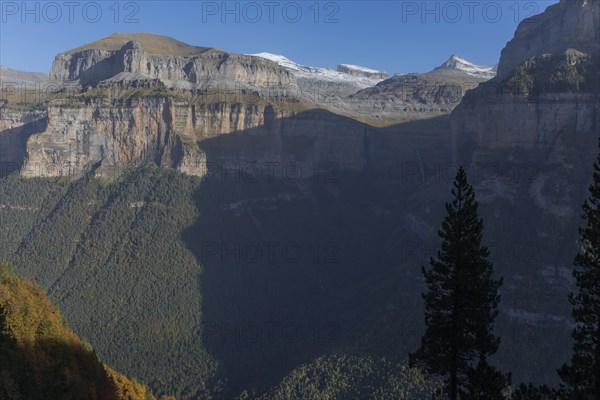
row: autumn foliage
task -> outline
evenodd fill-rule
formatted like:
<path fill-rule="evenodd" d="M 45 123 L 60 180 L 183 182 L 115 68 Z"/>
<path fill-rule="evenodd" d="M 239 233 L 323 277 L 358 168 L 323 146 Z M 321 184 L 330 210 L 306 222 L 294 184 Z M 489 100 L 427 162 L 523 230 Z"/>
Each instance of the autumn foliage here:
<path fill-rule="evenodd" d="M 64 320 L 59 311 L 47 298 L 44 292 L 37 286 L 28 280 L 17 277 L 9 265 L 0 264 L 0 398 L 11 400 L 24 399 L 33 400 L 42 399 L 87 400 L 156 400 L 144 385 L 122 375 L 100 362 L 94 351 L 66 326 Z"/>

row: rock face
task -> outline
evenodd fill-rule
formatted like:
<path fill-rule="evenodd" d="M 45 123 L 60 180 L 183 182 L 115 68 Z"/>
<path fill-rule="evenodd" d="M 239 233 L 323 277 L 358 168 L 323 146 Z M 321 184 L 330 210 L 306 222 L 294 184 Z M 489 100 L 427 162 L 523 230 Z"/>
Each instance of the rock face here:
<path fill-rule="evenodd" d="M 359 66 L 347 64 L 341 64 L 337 66 L 337 71 L 353 76 L 370 78 L 379 79 L 386 79 L 390 76 L 386 71 L 376 70 Z"/>
<path fill-rule="evenodd" d="M 252 163 L 298 163 L 304 171 L 312 170 L 316 164 L 333 163 L 339 169 L 358 171 L 375 162 L 372 155 L 386 147 L 383 140 L 376 139 L 381 148 L 370 143 L 383 132 L 358 121 L 367 121 L 373 125 L 391 126 L 399 119 L 416 120 L 450 113 L 467 89 L 485 80 L 455 69 L 434 71 L 427 74 L 396 76 L 382 82 L 383 72 L 347 65 L 343 68 L 346 72 L 302 66 L 280 56 L 265 54 L 256 56 L 233 54 L 210 48 L 193 46 L 162 36 L 147 34 L 116 34 L 58 55 L 49 74 L 52 81 L 73 84 L 77 89 L 71 93 L 54 93 L 48 103 L 43 123 L 4 137 L 14 143 L 4 147 L 3 158 L 18 166 L 25 177 L 80 176 L 89 170 L 100 176 L 111 176 L 127 166 L 150 162 L 197 176 L 207 175 L 213 162 L 225 165 Z M 387 160 L 375 160 L 382 166 Z"/>
<path fill-rule="evenodd" d="M 525 20 L 520 24 L 515 34 L 514 39 L 510 41 L 502 52 L 500 63 L 498 69 L 498 75 L 503 78 L 514 69 L 521 62 L 535 56 L 546 53 L 553 54 L 559 54 L 564 52 L 568 49 L 575 49 L 585 53 L 596 55 L 600 53 L 600 0 L 561 0 L 559 4 L 549 7 L 544 13 Z"/>
<path fill-rule="evenodd" d="M 558 143 L 576 142 L 578 137 L 596 137 L 600 132 L 600 59 L 598 33 L 600 29 L 600 0 L 563 0 L 540 15 L 524 21 L 519 25 L 515 37 L 502 52 L 497 77 L 468 93 L 452 114 L 452 127 L 457 154 L 463 148 L 476 146 L 481 149 L 524 148 L 551 148 Z"/>
<path fill-rule="evenodd" d="M 44 132 L 31 137 L 27 144 L 27 158 L 21 174 L 28 177 L 41 176 L 79 176 L 87 170 L 98 167 L 100 175 L 111 174 L 120 168 L 146 162 L 153 162 L 160 166 L 178 169 L 193 175 L 203 175 L 206 171 L 206 158 L 197 145 L 198 141 L 224 134 L 251 129 L 264 125 L 268 107 L 264 105 L 220 102 L 211 104 L 193 105 L 166 97 L 157 97 L 118 102 L 95 98 L 78 103 L 60 100 L 52 101 L 48 108 L 48 125 Z"/>
<path fill-rule="evenodd" d="M 593 172 L 593 163 L 598 154 L 598 138 L 600 134 L 600 62 L 598 55 L 598 39 L 600 0 L 563 0 L 543 13 L 520 23 L 514 38 L 502 52 L 497 77 L 468 92 L 451 115 L 453 162 L 470 167 L 478 198 L 481 202 L 488 240 L 495 241 L 505 254 L 493 261 L 505 279 L 501 316 L 517 332 L 520 326 L 539 326 L 539 340 L 531 341 L 520 353 L 525 354 L 534 346 L 540 346 L 535 365 L 543 365 L 546 377 L 532 378 L 533 364 L 523 374 L 527 381 L 541 380 L 556 386 L 556 369 L 571 357 L 568 337 L 572 328 L 571 307 L 567 300 L 568 292 L 575 289 L 571 276 L 573 258 L 580 248 L 578 229 L 581 225 L 581 209 Z M 556 341 L 555 352 L 548 352 L 543 349 L 550 341 Z M 519 362 L 507 361 L 506 365 L 513 369 Z M 507 346 L 513 351 L 520 345 L 515 343 Z M 525 255 L 522 248 L 528 248 L 529 254 Z M 512 250 L 519 246 L 518 255 Z"/>
<path fill-rule="evenodd" d="M 457 145 L 468 143 L 475 144 L 480 148 L 504 149 L 523 148 L 529 149 L 538 147 L 551 148 L 556 145 L 559 138 L 565 135 L 585 137 L 598 134 L 600 126 L 600 100 L 597 95 L 562 93 L 537 97 L 534 101 L 509 95 L 500 95 L 491 100 L 481 97 L 474 98 L 474 104 L 469 106 L 462 104 L 452 116 L 453 130 L 457 137 Z"/>
<path fill-rule="evenodd" d="M 258 91 L 265 95 L 281 97 L 290 96 L 298 92 L 296 80 L 289 72 L 270 61 L 250 56 L 227 53 L 220 50 L 189 46 L 179 42 L 179 48 L 166 40 L 174 40 L 153 34 L 151 40 L 147 39 L 147 34 L 116 34 L 84 47 L 60 54 L 55 58 L 49 77 L 54 80 L 71 81 L 78 80 L 85 86 L 95 86 L 100 82 L 108 80 L 116 81 L 148 80 L 157 79 L 170 88 L 231 91 Z"/>
<path fill-rule="evenodd" d="M 352 109 L 361 114 L 369 115 L 383 119 L 401 116 L 408 119 L 421 119 L 450 113 L 460 102 L 467 90 L 472 89 L 488 78 L 477 77 L 460 70 L 444 69 L 438 69 L 431 72 L 423 74 L 396 75 L 380 83 L 373 87 L 362 90 L 344 100 L 346 108 Z"/>
<path fill-rule="evenodd" d="M 25 177 L 77 176 L 99 163 L 107 173 L 110 168 L 121 167 L 141 161 L 153 161 L 162 166 L 174 166 L 181 157 L 174 154 L 177 146 L 181 147 L 178 137 L 173 134 L 173 103 L 167 99 L 145 99 L 138 102 L 119 105 L 103 104 L 102 100 L 92 100 L 84 104 L 76 104 L 58 100 L 51 102 L 48 108 L 48 125 L 45 131 L 29 138 L 27 145 L 27 158 L 21 172 Z"/>
<path fill-rule="evenodd" d="M 49 104 L 47 126 L 44 131 L 28 138 L 26 160 L 20 174 L 27 177 L 79 176 L 92 168 L 99 176 L 110 176 L 127 166 L 150 162 L 166 168 L 173 168 L 192 175 L 203 176 L 210 172 L 211 166 L 277 163 L 278 167 L 290 163 L 300 164 L 305 173 L 318 164 L 331 162 L 343 170 L 361 170 L 367 164 L 365 142 L 366 126 L 348 118 L 343 118 L 322 110 L 293 110 L 278 108 L 267 102 L 239 101 L 189 102 L 175 100 L 169 96 L 117 102 L 105 99 L 93 98 L 80 102 L 54 100 Z M 245 141 L 249 144 L 240 148 L 238 143 Z"/>
<path fill-rule="evenodd" d="M 22 167 L 26 152 L 26 146 L 28 138 L 33 134 L 41 132 L 45 130 L 47 123 L 47 112 L 37 110 L 29 111 L 20 111 L 11 109 L 0 103 L 0 177 L 18 170 Z"/>

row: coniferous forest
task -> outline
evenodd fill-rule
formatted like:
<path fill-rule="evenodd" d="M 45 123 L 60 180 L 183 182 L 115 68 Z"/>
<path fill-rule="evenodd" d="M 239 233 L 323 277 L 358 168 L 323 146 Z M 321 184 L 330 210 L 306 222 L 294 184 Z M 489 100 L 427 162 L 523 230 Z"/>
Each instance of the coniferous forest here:
<path fill-rule="evenodd" d="M 152 1 L 82 2 L 0 1 L 0 400 L 600 400 L 600 0 L 473 1 Z"/>
<path fill-rule="evenodd" d="M 155 374 L 171 362 L 175 344 L 186 346 L 197 337 L 186 337 L 190 303 L 178 303 L 177 297 L 204 284 L 201 277 L 233 280 L 232 271 L 210 271 L 207 261 L 217 243 L 208 248 L 186 241 L 203 233 L 201 207 L 214 207 L 224 198 L 235 195 L 235 189 L 220 182 L 206 182 L 149 166 L 125 171 L 120 178 L 110 181 L 86 177 L 73 182 L 66 180 L 24 180 L 13 175 L 3 178 L 3 254 L 20 275 L 33 275 L 35 281 L 48 286 L 51 299 L 69 311 L 69 306 L 90 311 L 71 313 L 82 337 L 92 336 L 99 321 L 93 310 L 99 305 L 120 318 L 108 327 L 114 336 L 95 340 L 98 350 L 122 368 L 132 368 L 114 349 L 124 348 L 128 335 L 143 336 L 151 343 L 164 346 L 157 359 L 134 370 Z M 594 311 L 594 234 L 598 198 L 598 166 L 596 162 L 589 197 L 583 206 L 585 226 L 581 231 L 583 247 L 574 260 L 576 289 L 569 297 L 577 324 L 573 332 L 573 355 L 557 373 L 559 383 L 553 386 L 511 382 L 511 371 L 497 367 L 493 356 L 505 345 L 496 328 L 503 279 L 495 272 L 485 240 L 485 222 L 479 215 L 476 194 L 463 168 L 458 171 L 442 216 L 439 249 L 421 269 L 424 279 L 422 297 L 425 328 L 408 358 L 389 358 L 352 350 L 360 341 L 339 329 L 342 325 L 362 334 L 352 317 L 339 317 L 333 325 L 327 318 L 302 320 L 302 328 L 311 328 L 309 337 L 301 337 L 293 346 L 311 347 L 314 355 L 284 375 L 267 366 L 260 372 L 265 384 L 262 390 L 255 386 L 235 388 L 238 398 L 376 398 L 531 399 L 587 399 L 595 393 Z M 96 350 L 66 327 L 67 323 L 37 286 L 16 276 L 9 264 L 3 265 L 2 332 L 4 343 L 3 395 L 8 398 L 36 398 L 54 390 L 79 398 L 94 398 L 104 391 L 112 398 L 152 398 L 149 389 L 121 375 L 99 361 Z M 246 353 L 237 352 L 241 340 L 250 340 L 222 322 L 238 299 L 227 298 L 233 294 L 227 291 L 218 297 L 220 310 L 211 310 L 211 317 L 221 317 L 219 322 L 201 324 L 197 352 L 189 355 L 188 363 L 196 356 L 195 372 L 207 379 L 190 381 L 188 386 L 203 396 L 234 396 L 219 373 L 225 365 L 244 382 L 244 357 L 253 359 L 279 341 L 283 353 L 291 345 L 273 329 L 272 340 L 260 344 L 260 339 L 243 342 L 257 347 Z M 141 289 L 129 294 L 155 305 L 143 311 L 133 297 L 123 304 L 118 289 L 111 285 L 121 274 Z M 316 285 L 313 296 L 302 296 L 303 306 L 327 304 L 336 315 L 335 299 L 328 299 Z M 313 278 L 335 273 L 339 262 L 333 249 L 328 270 L 304 264 Z M 298 312 L 296 294 L 280 294 L 279 313 Z M 158 334 L 161 324 L 181 324 L 181 331 L 169 329 L 171 336 L 168 346 Z M 203 301 L 216 301 L 209 285 L 205 296 L 198 299 L 197 316 L 202 316 Z M 256 284 L 275 270 L 258 262 L 252 274 L 262 273 Z M 352 287 L 348 294 L 364 293 L 365 299 L 378 294 L 364 287 Z M 27 383 L 35 375 L 53 377 L 34 386 Z M 84 288 L 74 304 L 68 298 L 74 287 Z M 149 298 L 161 285 L 171 291 L 158 298 Z M 225 218 L 206 219 L 211 228 L 228 222 Z M 268 305 L 255 298 L 257 318 Z M 191 266 L 188 270 L 158 268 L 166 264 Z M 208 199 L 197 188 L 212 184 Z M 86 266 L 76 277 L 68 275 L 69 269 Z M 215 256 L 221 265 L 228 255 L 219 253 Z M 379 286 L 392 292 L 398 289 L 379 282 Z M 88 291 L 102 294 L 102 298 L 85 296 Z M 99 273 L 107 274 L 103 280 L 89 278 Z M 181 386 L 179 381 L 171 386 L 175 395 Z M 148 385 L 165 388 L 164 382 L 156 381 Z M 279 271 L 281 279 L 295 271 Z M 284 366 L 289 359 L 288 354 L 279 358 Z M 365 305 L 356 304 L 354 311 L 360 313 Z M 182 371 L 191 365 L 180 359 Z M 218 361 L 207 353 L 217 350 Z M 119 269 L 127 256 L 127 270 Z M 248 277 L 239 283 L 245 286 L 251 281 Z M 278 290 L 264 286 L 257 290 Z M 91 287 L 103 282 L 107 287 Z M 180 307 L 182 315 L 172 313 Z M 276 226 L 278 221 L 264 220 Z M 134 246 L 144 251 L 130 251 Z M 405 338 L 397 336 L 400 345 Z M 362 273 L 345 269 L 346 273 Z"/>

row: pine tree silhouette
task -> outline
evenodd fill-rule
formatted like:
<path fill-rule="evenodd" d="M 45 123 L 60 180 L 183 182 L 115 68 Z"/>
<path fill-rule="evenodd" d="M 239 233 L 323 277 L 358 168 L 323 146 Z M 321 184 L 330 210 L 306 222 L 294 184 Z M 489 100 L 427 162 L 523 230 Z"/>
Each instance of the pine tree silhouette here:
<path fill-rule="evenodd" d="M 478 206 L 472 186 L 469 184 L 465 170 L 461 167 L 457 173 L 452 192 L 452 201 L 446 204 L 447 215 L 438 234 L 443 241 L 436 257 L 430 260 L 430 270 L 422 268 L 427 288 L 424 294 L 426 329 L 419 349 L 409 357 L 411 363 L 445 379 L 447 394 L 450 400 L 463 399 L 496 400 L 508 383 L 508 378 L 487 363 L 487 357 L 496 353 L 501 339 L 493 334 L 493 323 L 498 313 L 497 309 L 500 298 L 498 291 L 503 279 L 493 280 L 493 264 L 488 260 L 489 251 L 482 243 L 483 222 L 478 215 Z"/>
<path fill-rule="evenodd" d="M 586 227 L 580 230 L 582 247 L 580 251 L 575 258 L 573 274 L 578 289 L 576 293 L 571 293 L 569 299 L 573 307 L 573 315 L 576 325 L 572 333 L 574 341 L 572 358 L 570 364 L 563 366 L 558 372 L 569 394 L 569 398 L 576 400 L 600 400 L 600 251 L 600 155 L 594 165 L 593 181 L 589 188 L 590 196 L 584 203 L 582 216 L 586 223 Z"/>

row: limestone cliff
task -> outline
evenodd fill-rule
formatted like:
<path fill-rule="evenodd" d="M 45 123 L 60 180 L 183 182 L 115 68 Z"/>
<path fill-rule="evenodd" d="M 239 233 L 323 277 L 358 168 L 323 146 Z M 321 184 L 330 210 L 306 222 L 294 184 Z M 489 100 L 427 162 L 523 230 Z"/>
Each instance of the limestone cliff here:
<path fill-rule="evenodd" d="M 560 3 L 550 7 L 543 13 L 525 20 L 520 24 L 513 38 L 502 52 L 500 63 L 498 67 L 498 76 L 503 77 L 510 73 L 521 62 L 533 57 L 543 54 L 560 54 L 569 49 L 575 49 L 582 52 L 595 55 L 600 54 L 600 0 L 560 0 Z"/>
<path fill-rule="evenodd" d="M 187 100 L 170 96 L 146 97 L 119 100 L 95 97 L 51 101 L 48 107 L 48 121 L 45 130 L 28 138 L 26 160 L 20 174 L 27 177 L 44 176 L 79 176 L 92 168 L 98 176 L 110 176 L 127 166 L 151 162 L 166 168 L 173 168 L 192 175 L 202 176 L 210 172 L 210 168 L 232 166 L 253 168 L 272 164 L 282 168 L 292 163 L 301 168 L 305 174 L 321 163 L 332 163 L 346 170 L 361 170 L 366 164 L 364 137 L 366 126 L 356 121 L 321 110 L 300 107 L 295 109 L 288 104 L 274 104 L 255 98 L 231 99 L 203 97 L 199 99 Z"/>
<path fill-rule="evenodd" d="M 600 0 L 563 0 L 543 13 L 520 24 L 514 38 L 503 50 L 497 77 L 467 93 L 452 115 L 453 133 L 457 154 L 473 146 L 486 149 L 515 148 L 553 148 L 562 136 L 566 135 L 572 138 L 563 142 L 576 142 L 578 137 L 597 137 L 600 132 L 600 43 L 597 36 L 600 31 Z"/>
<path fill-rule="evenodd" d="M 77 176 L 89 169 L 99 167 L 99 174 L 109 174 L 122 167 L 148 162 L 152 162 L 164 167 L 180 169 L 189 174 L 203 175 L 204 157 L 197 145 L 197 141 L 218 135 L 254 128 L 264 124 L 266 105 L 220 102 L 197 105 L 165 96 L 123 100 L 118 101 L 97 97 L 75 100 L 53 100 L 48 107 L 48 124 L 44 131 L 29 138 L 27 145 L 27 158 L 22 170 L 23 176 Z"/>
<path fill-rule="evenodd" d="M 351 110 L 358 114 L 368 115 L 381 119 L 402 117 L 407 120 L 416 119 L 424 119 L 439 115 L 448 114 L 457 106 L 467 91 L 475 87 L 480 83 L 486 81 L 489 77 L 484 78 L 468 74 L 463 71 L 437 69 L 428 73 L 418 74 L 396 75 L 370 88 L 366 88 L 343 100 L 343 108 Z"/>
<path fill-rule="evenodd" d="M 252 56 L 228 53 L 220 50 L 186 45 L 163 36 L 147 34 L 115 34 L 97 42 L 57 55 L 53 63 L 50 75 L 51 79 L 62 81 L 79 81 L 84 86 L 94 86 L 103 81 L 120 81 L 159 80 L 170 88 L 205 90 L 235 91 L 255 91 L 265 96 L 280 97 L 290 96 L 298 92 L 297 82 L 289 72 L 273 62 Z"/>
<path fill-rule="evenodd" d="M 26 152 L 26 146 L 28 138 L 33 134 L 41 132 L 45 130 L 47 122 L 47 113 L 43 110 L 21 110 L 9 108 L 4 104 L 0 104 L 0 177 L 18 170 L 22 167 Z"/>
<path fill-rule="evenodd" d="M 483 80 L 461 71 L 441 70 L 425 74 L 394 77 L 348 97 L 345 87 L 318 86 L 307 93 L 297 74 L 272 60 L 254 56 L 228 53 L 217 49 L 193 46 L 163 36 L 140 33 L 135 34 L 117 34 L 57 55 L 49 75 L 52 81 L 75 86 L 74 90 L 55 90 L 45 104 L 44 125 L 18 133 L 19 150 L 14 146 L 4 146 L 5 152 L 0 160 L 10 160 L 25 177 L 79 176 L 92 169 L 97 176 L 111 176 L 128 166 L 151 162 L 161 166 L 200 176 L 208 174 L 215 163 L 225 167 L 276 163 L 281 169 L 291 162 L 302 168 L 304 177 L 319 164 L 328 164 L 340 169 L 355 171 L 362 170 L 376 158 L 381 165 L 396 160 L 394 156 L 384 159 L 371 156 L 387 146 L 379 140 L 380 149 L 369 144 L 382 132 L 364 123 L 382 127 L 395 125 L 398 121 L 416 120 L 449 113 L 468 89 Z M 12 137 L 7 129 L 0 126 L 0 138 L 5 141 Z M 372 73 L 363 67 L 347 66 L 354 71 Z M 351 75 L 330 71 L 327 73 L 345 76 L 340 82 L 349 79 Z M 328 75 L 320 69 L 316 75 Z M 378 80 L 361 78 L 374 83 Z"/>

